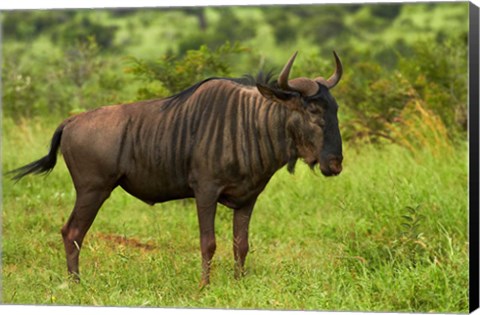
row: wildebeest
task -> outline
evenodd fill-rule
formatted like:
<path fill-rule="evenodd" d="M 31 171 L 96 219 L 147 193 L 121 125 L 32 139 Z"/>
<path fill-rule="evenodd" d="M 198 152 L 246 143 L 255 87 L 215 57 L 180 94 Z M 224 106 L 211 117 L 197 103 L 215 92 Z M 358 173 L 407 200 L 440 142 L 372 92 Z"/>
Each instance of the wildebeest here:
<path fill-rule="evenodd" d="M 290 58 L 276 81 L 263 80 L 248 84 L 240 79 L 213 78 L 207 79 L 169 98 L 103 107 L 73 116 L 62 122 L 53 134 L 49 153 L 44 157 L 11 172 L 16 180 L 30 173 L 47 173 L 55 167 L 58 148 L 60 148 L 73 181 L 76 192 L 76 201 L 71 215 L 61 230 L 65 247 L 68 272 L 79 281 L 79 254 L 85 236 L 102 204 L 117 186 L 121 186 L 125 191 L 149 204 L 190 197 L 195 197 L 199 223 L 202 264 L 201 286 L 209 284 L 210 266 L 216 247 L 214 223 L 217 202 L 233 209 L 233 249 L 235 264 L 235 277 L 242 275 L 248 248 L 248 227 L 253 208 L 258 196 L 276 171 L 286 165 L 291 173 L 298 158 L 303 159 L 312 169 L 317 163 L 325 176 L 338 175 L 342 170 L 342 145 L 337 116 L 338 106 L 330 91 L 339 81 L 343 73 L 341 61 L 334 51 L 336 69 L 331 77 L 310 79 L 301 77 L 289 80 L 289 73 L 297 53 Z"/>

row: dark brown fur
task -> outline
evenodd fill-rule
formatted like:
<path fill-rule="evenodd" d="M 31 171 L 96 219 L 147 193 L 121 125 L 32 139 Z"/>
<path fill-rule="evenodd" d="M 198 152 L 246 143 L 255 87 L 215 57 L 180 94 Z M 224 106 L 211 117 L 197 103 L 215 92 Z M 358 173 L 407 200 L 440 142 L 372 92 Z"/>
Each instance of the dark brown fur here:
<path fill-rule="evenodd" d="M 55 166 L 56 152 L 60 148 L 74 184 L 77 196 L 71 216 L 61 230 L 66 251 L 68 271 L 79 278 L 78 259 L 83 240 L 98 211 L 113 189 L 120 186 L 132 195 L 150 204 L 176 199 L 192 197 L 196 199 L 199 223 L 202 260 L 202 285 L 209 283 L 210 263 L 216 248 L 214 223 L 217 201 L 234 210 L 234 251 L 236 276 L 241 275 L 248 250 L 248 226 L 255 201 L 273 174 L 287 163 L 292 172 L 296 159 L 301 157 L 312 167 L 319 162 L 324 175 L 337 175 L 341 170 L 341 140 L 336 119 L 336 104 L 326 88 L 319 86 L 318 95 L 306 97 L 295 91 L 285 91 L 269 85 L 248 86 L 228 79 L 209 79 L 178 95 L 164 100 L 154 100 L 122 105 L 108 106 L 77 115 L 64 121 L 55 131 L 49 154 L 43 158 L 13 172 L 16 180 L 29 173 L 49 172 Z M 326 127 L 328 119 L 332 120 L 328 131 Z"/>

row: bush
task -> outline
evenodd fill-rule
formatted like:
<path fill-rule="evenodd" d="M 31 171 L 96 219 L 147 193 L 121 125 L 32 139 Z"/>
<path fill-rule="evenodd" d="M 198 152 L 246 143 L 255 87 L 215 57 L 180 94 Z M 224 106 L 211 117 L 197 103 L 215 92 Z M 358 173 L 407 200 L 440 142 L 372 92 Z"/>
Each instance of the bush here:
<path fill-rule="evenodd" d="M 40 36 L 46 32 L 48 32 L 73 18 L 75 11 L 67 10 L 35 10 L 25 11 L 20 11 L 2 12 L 2 26 L 4 39 L 8 41 L 13 40 L 19 40 L 28 41 Z"/>
<path fill-rule="evenodd" d="M 450 156 L 453 150 L 452 143 L 449 139 L 448 131 L 440 117 L 424 107 L 420 101 L 416 100 L 409 103 L 402 111 L 393 123 L 385 124 L 392 139 L 398 144 L 408 149 L 416 156 L 421 151 L 429 152 L 433 157 Z"/>
<path fill-rule="evenodd" d="M 50 49 L 50 56 L 33 51 L 28 53 L 28 58 L 22 59 L 14 57 L 18 50 L 5 50 L 2 73 L 3 79 L 3 105 L 4 113 L 16 119 L 41 115 L 59 114 L 63 116 L 73 112 L 81 111 L 116 102 L 122 101 L 122 90 L 125 85 L 125 78 L 115 73 L 115 62 L 107 60 L 101 56 L 101 51 L 94 38 L 89 38 L 87 42 L 80 42 L 67 48 L 63 52 L 55 49 Z"/>
<path fill-rule="evenodd" d="M 212 50 L 205 45 L 201 46 L 199 50 L 189 50 L 184 57 L 177 55 L 165 55 L 158 60 L 148 61 L 131 57 L 127 59 L 129 66 L 126 71 L 133 74 L 138 78 L 147 84 L 138 90 L 137 95 L 138 99 L 143 99 L 157 97 L 165 97 L 183 90 L 199 81 L 212 76 L 221 77 L 227 77 L 231 75 L 231 70 L 229 57 L 243 53 L 248 52 L 247 48 L 241 46 L 237 43 L 232 45 L 227 41 L 225 44 L 214 50 Z"/>
<path fill-rule="evenodd" d="M 215 25 L 207 24 L 203 11 L 197 10 L 189 10 L 185 11 L 187 14 L 194 15 L 199 19 L 199 29 L 192 32 L 184 38 L 179 40 L 178 49 L 180 55 L 184 55 L 191 50 L 197 50 L 204 45 L 213 51 L 228 42 L 243 42 L 256 36 L 256 30 L 254 25 L 251 21 L 239 19 L 232 8 L 222 8 L 221 15 L 221 19 Z"/>
<path fill-rule="evenodd" d="M 424 100 L 427 108 L 433 110 L 436 114 L 440 116 L 443 122 L 452 129 L 452 132 L 465 132 L 467 129 L 467 85 L 468 79 L 467 72 L 467 43 L 460 40 L 455 40 L 438 44 L 432 47 L 431 43 L 425 42 L 419 42 L 413 46 L 413 56 L 404 57 L 400 59 L 399 68 L 405 76 L 412 84 L 419 96 Z"/>
<path fill-rule="evenodd" d="M 346 76 L 338 87 L 336 93 L 342 105 L 347 106 L 346 110 L 341 114 L 345 116 L 342 121 L 342 125 L 344 129 L 344 137 L 350 141 L 366 141 L 377 142 L 382 139 L 393 140 L 388 132 L 386 128 L 386 124 L 392 123 L 409 100 L 414 96 L 414 92 L 408 82 L 398 72 L 388 73 L 379 64 L 368 62 L 360 62 L 352 67 L 356 70 L 355 74 Z"/>
<path fill-rule="evenodd" d="M 3 84 L 2 88 L 3 92 L 3 109 L 4 113 L 17 119 L 22 116 L 32 117 L 37 111 L 37 103 L 38 87 L 32 79 L 34 77 L 31 71 L 19 69 L 10 63 L 4 62 L 2 72 L 2 80 Z"/>
<path fill-rule="evenodd" d="M 113 48 L 113 42 L 117 28 L 116 26 L 108 26 L 98 22 L 93 17 L 87 16 L 78 16 L 76 19 L 72 19 L 65 23 L 64 23 L 59 27 L 52 31 L 51 36 L 54 43 L 58 43 L 64 47 L 68 47 L 77 44 L 78 42 L 87 43 L 91 37 L 96 39 L 97 45 L 103 49 Z"/>
<path fill-rule="evenodd" d="M 408 120 L 413 127 L 422 116 L 420 111 L 411 110 L 418 104 L 430 115 L 437 117 L 446 130 L 448 139 L 464 139 L 467 125 L 467 55 L 466 28 L 461 18 L 467 12 L 468 6 L 451 4 L 447 6 L 399 5 L 296 6 L 252 8 L 251 14 L 244 8 L 175 9 L 176 15 L 166 15 L 165 10 L 96 12 L 91 15 L 85 10 L 33 11 L 4 13 L 5 44 L 3 66 L 3 88 L 5 113 L 14 117 L 31 116 L 54 112 L 68 113 L 120 101 L 168 96 L 184 89 L 196 82 L 212 76 L 238 76 L 251 69 L 261 68 L 270 63 L 281 69 L 286 59 L 282 47 L 302 51 L 302 57 L 296 61 L 293 75 L 312 77 L 319 75 L 327 76 L 332 69 L 332 59 L 318 58 L 319 52 L 328 57 L 327 51 L 336 50 L 343 60 L 346 73 L 334 93 L 341 107 L 340 120 L 343 138 L 347 141 L 380 143 L 386 140 L 399 143 L 399 130 L 405 130 Z M 137 56 L 126 57 L 127 66 L 124 73 L 119 71 L 121 66 L 112 42 L 118 28 L 126 50 L 135 52 Z M 452 26 L 446 29 L 436 15 L 427 36 L 428 17 L 434 18 L 428 9 L 433 9 L 441 16 L 452 16 Z M 425 39 L 415 43 L 406 31 L 414 32 Z M 167 19 L 172 25 L 164 26 L 156 22 L 161 19 Z M 159 52 L 164 55 L 159 58 L 150 56 Z M 256 47 L 252 52 L 244 47 Z M 191 16 L 198 18 L 198 25 Z M 124 15 L 128 20 L 119 20 Z M 137 95 L 124 97 L 130 93 Z M 184 17 L 191 19 L 186 23 Z"/>
<path fill-rule="evenodd" d="M 445 128 L 445 136 L 450 140 L 465 135 L 467 123 L 466 106 L 467 91 L 466 46 L 461 43 L 455 43 L 437 44 L 432 47 L 432 42 L 418 42 L 413 46 L 412 55 L 400 57 L 397 68 L 392 71 L 375 62 L 359 62 L 350 65 L 347 69 L 355 69 L 354 73 L 347 74 L 335 92 L 341 104 L 347 107 L 342 121 L 345 139 L 352 141 L 363 141 L 378 142 L 383 139 L 387 139 L 393 142 L 406 142 L 398 131 L 406 126 L 395 126 L 400 123 L 418 127 L 421 132 L 423 126 L 416 120 L 426 117 L 422 114 L 427 111 L 429 116 L 434 117 L 439 129 Z M 412 107 L 417 109 L 412 112 Z"/>

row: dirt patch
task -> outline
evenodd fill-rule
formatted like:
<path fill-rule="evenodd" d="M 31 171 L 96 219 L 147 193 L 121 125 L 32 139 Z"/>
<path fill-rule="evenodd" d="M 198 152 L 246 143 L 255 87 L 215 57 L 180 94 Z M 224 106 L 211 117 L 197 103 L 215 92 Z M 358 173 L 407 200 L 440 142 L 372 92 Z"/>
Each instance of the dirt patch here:
<path fill-rule="evenodd" d="M 114 234 L 110 234 L 99 232 L 98 231 L 95 235 L 97 238 L 102 240 L 107 241 L 114 246 L 118 246 L 131 247 L 141 249 L 146 251 L 150 251 L 155 250 L 159 247 L 154 244 L 152 241 L 147 242 L 143 242 L 135 238 L 128 238 L 124 236 Z"/>

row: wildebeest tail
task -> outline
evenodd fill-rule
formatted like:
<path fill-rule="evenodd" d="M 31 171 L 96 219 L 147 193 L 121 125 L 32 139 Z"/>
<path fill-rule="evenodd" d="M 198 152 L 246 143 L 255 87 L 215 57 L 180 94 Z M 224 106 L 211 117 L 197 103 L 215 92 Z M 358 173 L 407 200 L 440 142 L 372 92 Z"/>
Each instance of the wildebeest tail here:
<path fill-rule="evenodd" d="M 11 175 L 14 180 L 18 181 L 23 177 L 31 173 L 35 174 L 48 173 L 53 169 L 56 164 L 57 158 L 57 153 L 60 146 L 60 142 L 62 134 L 65 124 L 61 124 L 56 130 L 53 135 L 51 142 L 50 149 L 47 155 L 38 160 L 30 163 L 17 169 L 7 172 L 7 175 Z"/>

